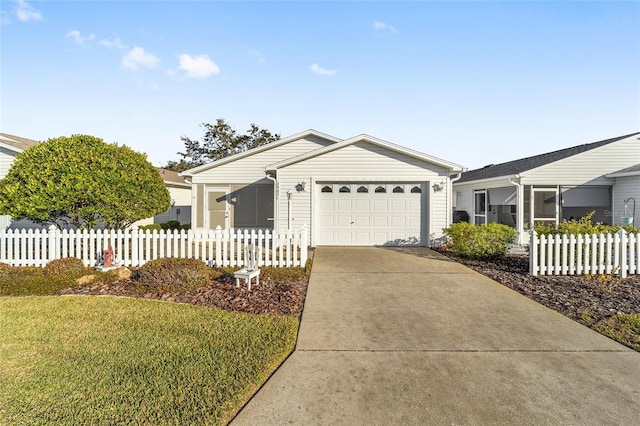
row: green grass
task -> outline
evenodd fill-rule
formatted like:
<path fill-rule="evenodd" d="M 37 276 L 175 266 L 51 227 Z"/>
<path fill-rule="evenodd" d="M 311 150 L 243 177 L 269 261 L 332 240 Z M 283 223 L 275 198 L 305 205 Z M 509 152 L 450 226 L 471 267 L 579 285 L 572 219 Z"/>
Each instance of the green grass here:
<path fill-rule="evenodd" d="M 596 326 L 596 330 L 605 335 L 638 351 L 640 351 L 640 314 L 619 314 L 611 317 Z"/>
<path fill-rule="evenodd" d="M 194 306 L 135 299 L 108 297 L 8 297 L 0 299 L 0 424 L 34 425 L 39 424 L 225 424 L 294 348 L 298 324 L 296 318 L 240 314 Z"/>

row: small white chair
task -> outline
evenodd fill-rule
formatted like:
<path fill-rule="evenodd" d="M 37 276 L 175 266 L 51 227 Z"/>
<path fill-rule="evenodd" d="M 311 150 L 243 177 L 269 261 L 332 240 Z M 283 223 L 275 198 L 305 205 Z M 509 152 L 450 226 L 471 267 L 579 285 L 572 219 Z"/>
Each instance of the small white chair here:
<path fill-rule="evenodd" d="M 244 252 L 244 256 L 246 263 L 247 267 L 243 268 L 239 270 L 234 273 L 234 277 L 236 282 L 236 287 L 239 287 L 240 283 L 240 279 L 244 279 L 247 283 L 247 287 L 248 291 L 251 291 L 251 281 L 255 276 L 256 280 L 256 285 L 260 284 L 259 283 L 259 277 L 260 271 L 257 266 L 257 262 L 255 250 L 255 246 L 251 245 L 251 250 L 248 245 L 245 245 Z"/>

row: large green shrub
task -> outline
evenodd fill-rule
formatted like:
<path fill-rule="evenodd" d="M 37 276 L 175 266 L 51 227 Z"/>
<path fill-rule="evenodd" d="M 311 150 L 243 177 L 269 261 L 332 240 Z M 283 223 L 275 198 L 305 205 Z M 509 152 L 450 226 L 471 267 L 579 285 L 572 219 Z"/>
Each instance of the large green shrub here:
<path fill-rule="evenodd" d="M 0 214 L 11 215 L 15 220 L 26 219 L 47 226 L 53 224 L 57 226 L 72 225 L 78 228 L 90 229 L 100 222 L 113 229 L 123 229 L 136 221 L 167 211 L 170 207 L 170 196 L 158 171 L 147 159 L 146 155 L 134 151 L 128 147 L 105 143 L 102 139 L 87 135 L 74 135 L 70 137 L 61 137 L 40 143 L 24 151 L 17 156 L 8 173 L 0 182 Z"/>
<path fill-rule="evenodd" d="M 460 222 L 451 225 L 451 227 L 444 229 L 444 233 L 447 240 L 449 248 L 455 253 L 467 257 L 479 259 L 486 259 L 500 257 L 505 255 L 510 245 L 515 241 L 516 235 L 516 230 L 504 224 L 492 223 L 485 225 L 475 225 L 465 222 Z"/>
<path fill-rule="evenodd" d="M 162 258 L 148 262 L 139 268 L 137 275 L 140 284 L 150 287 L 158 291 L 173 291 L 204 286 L 208 284 L 210 280 L 210 271 L 206 264 L 200 260 L 196 259 L 170 258 Z"/>

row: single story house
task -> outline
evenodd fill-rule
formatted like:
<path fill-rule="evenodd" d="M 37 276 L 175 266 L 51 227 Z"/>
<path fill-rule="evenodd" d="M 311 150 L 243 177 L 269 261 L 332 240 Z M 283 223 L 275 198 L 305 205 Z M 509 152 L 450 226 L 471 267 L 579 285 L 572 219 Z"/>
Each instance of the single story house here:
<path fill-rule="evenodd" d="M 459 179 L 454 179 L 455 203 L 454 220 L 464 220 L 477 224 L 496 222 L 514 227 L 517 231 L 519 244 L 528 244 L 531 230 L 534 224 L 545 223 L 556 225 L 562 221 L 579 218 L 595 210 L 593 220 L 609 224 L 620 223 L 624 208 L 624 200 L 633 195 L 639 198 L 640 179 L 638 168 L 640 161 L 640 133 L 626 135 L 499 164 L 492 164 L 479 169 L 464 172 Z"/>
<path fill-rule="evenodd" d="M 236 228 L 264 228 L 282 231 L 307 227 L 310 245 L 412 245 L 425 246 L 442 235 L 442 229 L 450 224 L 452 207 L 451 176 L 461 173 L 462 166 L 367 135 L 360 135 L 344 140 L 313 130 L 308 130 L 250 150 L 182 172 L 192 182 L 192 229 Z"/>

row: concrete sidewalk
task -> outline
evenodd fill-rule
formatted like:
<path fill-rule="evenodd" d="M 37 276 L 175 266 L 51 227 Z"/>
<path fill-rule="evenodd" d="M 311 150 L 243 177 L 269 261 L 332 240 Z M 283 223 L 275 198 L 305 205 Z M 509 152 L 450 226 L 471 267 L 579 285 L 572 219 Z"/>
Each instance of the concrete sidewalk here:
<path fill-rule="evenodd" d="M 614 342 L 439 254 L 424 248 L 338 248 L 320 247 L 316 252 L 296 350 L 231 423 L 235 425 L 330 424 L 608 424 L 638 424 L 640 420 L 640 354 Z"/>

